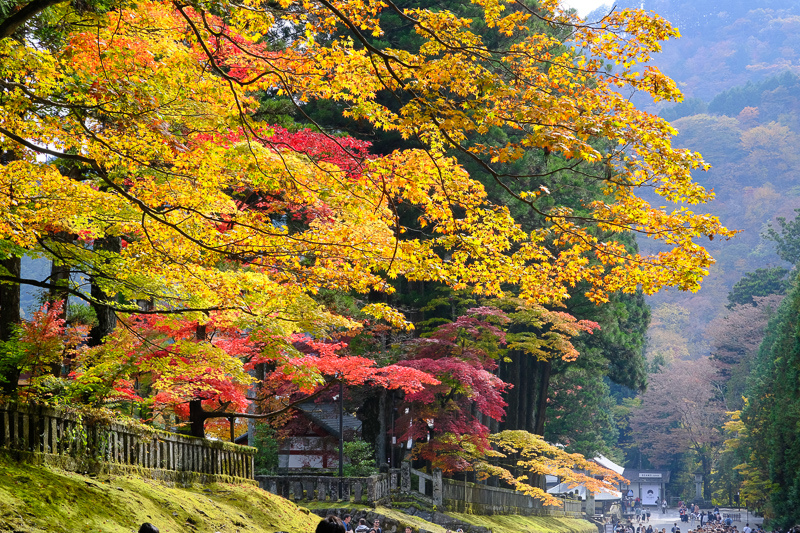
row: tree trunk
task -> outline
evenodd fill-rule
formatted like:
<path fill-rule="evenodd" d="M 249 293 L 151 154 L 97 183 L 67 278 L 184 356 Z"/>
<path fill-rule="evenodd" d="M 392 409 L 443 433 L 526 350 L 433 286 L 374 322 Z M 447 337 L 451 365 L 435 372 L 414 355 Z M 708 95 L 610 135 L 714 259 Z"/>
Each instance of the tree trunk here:
<path fill-rule="evenodd" d="M 257 380 L 249 389 L 249 396 L 255 398 L 258 396 L 259 388 L 263 383 L 266 376 L 266 366 L 263 362 L 255 365 L 250 374 Z M 256 420 L 251 418 L 247 419 L 248 437 L 248 445 L 254 446 L 254 439 L 256 428 Z M 249 403 L 247 412 L 255 414 L 258 407 L 256 401 Z"/>
<path fill-rule="evenodd" d="M 69 293 L 65 290 L 68 286 L 70 273 L 70 266 L 58 263 L 54 259 L 51 264 L 50 281 L 52 285 L 48 294 L 48 301 L 52 302 L 63 301 L 63 306 L 61 318 L 66 319 L 68 303 Z M 72 235 L 65 232 L 58 232 L 50 236 L 51 240 L 57 243 L 67 243 L 72 242 Z"/>
<path fill-rule="evenodd" d="M 113 331 L 116 325 L 116 315 L 113 309 L 106 305 L 92 303 L 94 309 L 98 320 L 98 325 L 92 328 L 89 335 L 88 346 L 97 346 L 102 343 L 102 339 Z M 96 250 L 103 250 L 115 252 L 121 252 L 121 241 L 119 237 L 111 236 L 95 240 L 94 246 Z M 91 295 L 94 300 L 101 302 L 108 300 L 108 297 L 99 286 L 94 276 L 91 281 Z"/>
<path fill-rule="evenodd" d="M 66 265 L 59 264 L 54 260 L 51 265 L 50 281 L 52 284 L 48 294 L 48 301 L 54 303 L 59 301 L 63 302 L 60 316 L 61 319 L 66 320 L 69 300 L 69 294 L 65 289 L 69 283 L 70 267 Z M 61 375 L 62 367 L 62 363 L 68 365 L 70 361 L 58 361 L 50 364 L 50 373 L 57 378 Z M 64 234 L 60 234 L 55 238 L 66 238 Z"/>
<path fill-rule="evenodd" d="M 0 340 L 7 341 L 12 337 L 14 326 L 20 323 L 21 319 L 20 306 L 21 302 L 20 297 L 20 285 L 17 283 L 0 283 Z M 21 259 L 18 257 L 13 257 L 8 259 L 0 261 L 0 265 L 8 271 L 10 275 L 19 278 L 21 275 Z"/>
<path fill-rule="evenodd" d="M 206 418 L 206 414 L 202 406 L 202 399 L 194 399 L 189 402 L 190 413 L 189 411 L 190 431 L 192 436 L 200 438 L 205 438 L 204 425 Z"/>
<path fill-rule="evenodd" d="M 701 455 L 701 463 L 703 475 L 703 500 L 709 501 L 712 499 L 711 494 L 711 488 L 710 484 L 711 474 L 711 460 L 705 453 Z"/>
<path fill-rule="evenodd" d="M 551 361 L 537 361 L 538 381 L 537 395 L 535 399 L 535 404 L 536 414 L 533 427 L 533 433 L 542 436 L 544 435 L 544 429 L 546 418 L 546 411 L 550 378 L 551 377 L 552 365 Z"/>
<path fill-rule="evenodd" d="M 525 353 L 518 351 L 509 352 L 511 363 L 500 363 L 499 377 L 514 386 L 506 393 L 506 399 L 508 403 L 507 415 L 504 421 L 498 424 L 498 430 L 522 430 L 539 435 L 543 435 L 546 416 L 547 401 L 552 365 L 550 361 L 541 361 Z M 545 488 L 545 477 L 541 475 L 533 475 L 527 472 L 515 472 L 519 474 L 525 474 L 529 476 L 531 485 L 541 488 Z"/>
<path fill-rule="evenodd" d="M 540 361 L 524 353 L 517 351 L 508 353 L 512 360 L 509 364 L 501 362 L 498 377 L 514 386 L 506 393 L 506 399 L 508 403 L 506 419 L 498 425 L 500 430 L 523 430 L 539 435 L 543 435 L 546 416 L 547 398 L 552 367 L 551 361 Z"/>
<path fill-rule="evenodd" d="M 0 340 L 7 341 L 12 339 L 14 332 L 14 327 L 21 322 L 20 303 L 20 285 L 16 283 L 0 283 Z M 2 386 L 2 393 L 12 396 L 16 394 L 20 373 L 20 369 L 16 366 L 16 362 L 8 361 L 0 370 L 4 373 L 0 377 L 3 381 Z M 6 269 L 10 275 L 19 278 L 21 274 L 21 258 L 17 257 L 1 260 L 2 267 Z"/>
<path fill-rule="evenodd" d="M 190 432 L 193 437 L 205 438 L 204 424 L 207 417 L 207 415 L 202 406 L 202 399 L 197 398 L 190 400 L 189 405 L 190 411 L 189 416 L 190 428 Z M 204 341 L 207 337 L 207 329 L 206 325 L 197 325 L 196 330 L 196 341 Z"/>
<path fill-rule="evenodd" d="M 376 441 L 376 461 L 379 468 L 385 463 L 387 463 L 388 453 L 387 441 L 388 429 L 387 423 L 389 412 L 388 390 L 382 389 L 379 394 L 378 414 L 379 424 L 379 429 Z"/>

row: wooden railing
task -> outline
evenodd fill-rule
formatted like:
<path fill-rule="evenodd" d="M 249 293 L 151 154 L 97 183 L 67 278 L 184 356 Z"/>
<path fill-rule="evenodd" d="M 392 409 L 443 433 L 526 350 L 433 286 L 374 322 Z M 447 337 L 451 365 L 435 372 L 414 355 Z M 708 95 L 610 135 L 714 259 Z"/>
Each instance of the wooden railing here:
<path fill-rule="evenodd" d="M 481 514 L 512 514 L 573 517 L 577 518 L 583 515 L 581 501 L 563 499 L 559 506 L 545 506 L 538 500 L 521 492 L 503 488 L 443 478 L 440 470 L 434 470 L 430 474 L 411 468 L 410 463 L 403 462 L 400 469 L 392 469 L 390 472 L 392 489 L 398 486 L 397 479 L 399 478 L 400 495 L 410 493 L 432 505 L 454 512 L 463 512 Z M 418 477 L 416 490 L 412 489 L 412 480 L 414 476 Z"/>
<path fill-rule="evenodd" d="M 189 472 L 209 476 L 225 476 L 248 479 L 253 479 L 253 457 L 256 449 L 224 442 L 189 437 L 138 425 L 87 419 L 75 413 L 43 406 L 19 404 L 0 404 L 0 448 L 47 457 L 57 456 L 63 459 L 58 464 L 67 468 L 85 471 L 107 470 L 109 466 L 135 467 L 168 472 Z"/>
<path fill-rule="evenodd" d="M 391 497 L 391 476 L 387 474 L 379 474 L 367 477 L 343 477 L 290 475 L 286 476 L 254 476 L 261 488 L 272 493 L 293 501 L 346 502 L 362 503 L 369 505 L 375 505 L 389 502 Z"/>
<path fill-rule="evenodd" d="M 443 502 L 446 509 L 455 512 L 465 512 L 479 514 L 507 514 L 557 516 L 578 518 L 583 516 L 581 501 L 577 500 L 562 499 L 560 505 L 554 506 L 544 506 L 542 502 L 521 492 L 503 488 L 447 479 L 443 479 Z"/>

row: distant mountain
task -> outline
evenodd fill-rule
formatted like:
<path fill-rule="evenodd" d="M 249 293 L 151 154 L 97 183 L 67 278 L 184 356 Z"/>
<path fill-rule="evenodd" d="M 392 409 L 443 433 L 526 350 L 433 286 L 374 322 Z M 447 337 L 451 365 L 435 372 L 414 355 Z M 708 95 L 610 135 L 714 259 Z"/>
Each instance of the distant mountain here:
<path fill-rule="evenodd" d="M 711 320 L 726 313 L 727 293 L 744 274 L 766 266 L 786 265 L 777 257 L 771 244 L 760 236 L 777 217 L 795 218 L 794 209 L 800 208 L 800 75 L 800 0 L 760 0 L 756 2 L 704 0 L 619 0 L 615 9 L 640 8 L 656 12 L 679 28 L 682 38 L 666 42 L 652 63 L 676 81 L 686 97 L 681 104 L 657 108 L 650 102 L 637 101 L 637 105 L 651 106 L 678 129 L 677 145 L 699 151 L 712 166 L 710 171 L 696 173 L 695 180 L 716 192 L 716 200 L 707 208 L 728 226 L 742 231 L 734 240 L 701 243 L 718 259 L 698 294 L 669 291 L 650 298 L 654 319 L 650 329 L 649 349 L 651 360 L 657 352 L 692 358 L 707 354 L 709 345 L 706 327 Z M 601 8 L 590 14 L 588 20 L 597 20 L 610 10 Z"/>
<path fill-rule="evenodd" d="M 722 2 L 715 0 L 621 0 L 615 3 L 616 9 L 644 7 L 647 11 L 654 11 L 678 27 L 682 35 L 680 39 L 664 43 L 663 52 L 654 63 L 666 74 L 675 79 L 686 96 L 709 101 L 719 93 L 733 87 L 756 81 L 787 71 L 800 72 L 800 0 L 760 0 L 756 2 L 737 0 Z M 588 20 L 597 20 L 610 11 L 607 7 L 597 9 L 589 15 Z"/>
<path fill-rule="evenodd" d="M 696 173 L 695 180 L 716 193 L 716 199 L 708 208 L 729 227 L 738 229 L 742 232 L 729 242 L 703 242 L 717 260 L 699 294 L 689 295 L 675 292 L 659 295 L 650 299 L 658 317 L 658 307 L 667 304 L 684 308 L 691 315 L 681 333 L 690 337 L 688 351 L 700 356 L 709 348 L 704 327 L 715 317 L 725 313 L 727 291 L 747 272 L 770 266 L 788 266 L 777 257 L 772 243 L 761 237 L 778 216 L 793 219 L 800 204 L 800 110 L 800 77 L 789 71 L 780 75 L 728 89 L 714 97 L 707 105 L 690 100 L 662 111 L 662 117 L 669 118 L 680 133 L 675 141 L 677 145 L 699 151 L 712 166 L 710 171 Z M 654 332 L 654 340 L 670 338 L 663 332 Z"/>

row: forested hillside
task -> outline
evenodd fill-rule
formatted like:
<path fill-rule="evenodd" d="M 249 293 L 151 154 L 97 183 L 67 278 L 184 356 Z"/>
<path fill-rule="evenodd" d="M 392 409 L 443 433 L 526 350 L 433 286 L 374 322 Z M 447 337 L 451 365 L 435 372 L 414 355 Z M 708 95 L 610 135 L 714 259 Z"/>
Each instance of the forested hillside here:
<path fill-rule="evenodd" d="M 706 325 L 726 310 L 728 292 L 744 274 L 758 269 L 790 265 L 777 256 L 773 242 L 763 237 L 779 217 L 794 218 L 794 209 L 800 208 L 800 161 L 795 148 L 800 137 L 800 104 L 796 90 L 800 81 L 793 73 L 784 74 L 722 92 L 707 104 L 692 102 L 662 111 L 680 132 L 676 142 L 700 151 L 711 166 L 709 171 L 696 173 L 696 179 L 716 193 L 715 208 L 723 222 L 741 231 L 733 240 L 707 243 L 717 261 L 700 293 L 695 294 L 665 293 L 651 300 L 654 307 L 654 327 L 651 331 L 651 350 L 675 354 L 686 352 L 693 358 L 709 353 L 711 337 L 705 333 Z M 668 333 L 688 330 L 691 336 L 682 335 L 686 344 L 675 343 Z M 684 322 L 671 322 L 667 315 L 683 311 L 686 315 Z"/>
<path fill-rule="evenodd" d="M 777 217 L 794 217 L 793 210 L 800 207 L 797 173 L 798 161 L 794 148 L 800 128 L 797 73 L 800 69 L 800 47 L 798 27 L 800 23 L 800 3 L 790 1 L 748 2 L 690 2 L 679 0 L 614 2 L 617 10 L 643 7 L 664 16 L 678 27 L 682 37 L 664 43 L 662 52 L 652 62 L 675 79 L 686 98 L 679 105 L 640 103 L 671 122 L 679 132 L 677 143 L 700 152 L 711 166 L 708 172 L 695 172 L 693 177 L 716 194 L 714 210 L 728 226 L 741 231 L 734 240 L 706 243 L 717 261 L 699 294 L 689 294 L 667 291 L 648 300 L 653 307 L 653 325 L 650 330 L 649 359 L 668 360 L 678 357 L 696 358 L 710 353 L 712 337 L 705 329 L 711 321 L 725 312 L 728 292 L 745 273 L 775 266 L 788 266 L 775 255 L 773 243 L 760 238 Z M 589 17 L 597 19 L 610 12 L 608 7 L 595 10 Z"/>
<path fill-rule="evenodd" d="M 714 211 L 727 226 L 740 231 L 732 240 L 714 239 L 705 244 L 717 261 L 698 293 L 664 292 L 648 298 L 653 311 L 647 342 L 648 391 L 622 405 L 623 436 L 630 435 L 630 455 L 649 464 L 673 469 L 672 493 L 693 496 L 692 472 L 704 472 L 704 497 L 731 506 L 737 494 L 779 526 L 789 526 L 797 520 L 796 475 L 797 450 L 791 444 L 796 432 L 796 334 L 798 223 L 795 218 L 800 207 L 800 161 L 796 148 L 800 139 L 800 60 L 800 5 L 796 2 L 692 2 L 667 1 L 617 2 L 618 9 L 641 7 L 657 12 L 679 26 L 682 37 L 664 44 L 664 52 L 652 62 L 675 78 L 687 98 L 678 105 L 643 103 L 648 109 L 666 119 L 678 130 L 677 144 L 701 152 L 711 169 L 694 172 L 694 178 L 715 193 Z M 643 250 L 658 249 L 644 239 L 639 241 Z M 597 19 L 609 11 L 600 8 L 591 15 Z"/>
<path fill-rule="evenodd" d="M 641 7 L 656 12 L 680 28 L 681 38 L 664 44 L 663 53 L 654 61 L 664 72 L 676 80 L 686 97 L 702 99 L 707 102 L 720 93 L 734 87 L 800 68 L 800 3 L 793 0 L 767 0 L 756 2 L 740 0 L 721 2 L 710 0 L 691 1 L 685 0 L 623 0 L 607 3 L 620 9 Z M 608 12 L 608 8 L 599 8 L 589 15 L 589 19 L 597 19 Z"/>

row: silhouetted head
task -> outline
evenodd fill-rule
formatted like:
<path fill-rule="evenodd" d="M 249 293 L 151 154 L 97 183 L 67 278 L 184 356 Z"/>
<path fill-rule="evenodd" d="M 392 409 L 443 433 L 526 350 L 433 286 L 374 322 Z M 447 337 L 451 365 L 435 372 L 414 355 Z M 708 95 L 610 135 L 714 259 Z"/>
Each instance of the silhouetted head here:
<path fill-rule="evenodd" d="M 341 519 L 336 516 L 332 515 L 328 515 L 325 519 L 321 520 L 316 529 L 316 533 L 345 533 L 346 529 Z"/>
<path fill-rule="evenodd" d="M 157 527 L 150 523 L 145 523 L 140 526 L 138 533 L 159 533 L 159 529 Z"/>

